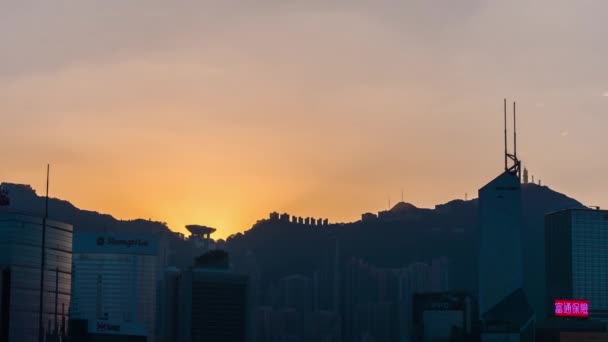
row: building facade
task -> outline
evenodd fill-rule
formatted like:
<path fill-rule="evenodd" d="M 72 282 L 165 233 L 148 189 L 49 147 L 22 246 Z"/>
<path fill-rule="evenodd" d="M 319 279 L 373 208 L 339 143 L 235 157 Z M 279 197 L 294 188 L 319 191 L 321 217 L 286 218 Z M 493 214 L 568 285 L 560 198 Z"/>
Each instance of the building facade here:
<path fill-rule="evenodd" d="M 479 266 L 479 296 L 480 314 L 487 312 L 509 295 L 516 290 L 523 287 L 523 266 L 522 257 L 523 251 L 521 239 L 523 223 L 522 218 L 521 189 L 519 177 L 505 172 L 479 190 L 480 245 Z"/>
<path fill-rule="evenodd" d="M 431 341 L 442 342 L 440 341 L 476 341 L 475 322 L 477 318 L 476 306 L 473 296 L 463 292 L 434 292 L 432 293 L 418 293 L 413 295 L 413 322 L 412 341 L 418 342 Z"/>
<path fill-rule="evenodd" d="M 197 267 L 190 270 L 183 272 L 179 278 L 179 297 L 178 304 L 177 337 L 172 341 L 187 342 L 201 341 L 218 342 L 244 342 L 251 341 L 252 329 L 249 281 L 248 275 L 236 274 L 224 269 L 212 269 Z"/>
<path fill-rule="evenodd" d="M 0 212 L 0 265 L 1 269 L 0 312 L 0 341 L 21 342 L 33 342 L 39 340 L 39 310 L 43 219 L 33 215 L 11 212 Z M 70 305 L 72 272 L 72 237 L 73 229 L 71 225 L 51 220 L 46 220 L 44 281 L 43 294 L 43 335 L 47 338 L 65 336 L 67 329 L 67 316 Z"/>
<path fill-rule="evenodd" d="M 147 341 L 155 341 L 156 332 L 158 240 L 155 236 L 147 235 L 90 233 L 77 233 L 74 237 L 73 272 L 73 296 L 70 317 L 75 320 L 88 320 L 89 333 L 137 336 L 147 336 Z"/>
<path fill-rule="evenodd" d="M 589 301 L 589 318 L 608 322 L 608 260 L 608 210 L 580 209 L 569 209 L 547 214 L 545 218 L 545 229 L 548 311 L 550 315 L 554 313 L 554 299 L 583 299 Z"/>
<path fill-rule="evenodd" d="M 181 271 L 174 267 L 170 267 L 165 270 L 164 276 L 159 289 L 159 303 L 158 342 L 172 342 L 176 340 L 178 335 L 179 317 L 178 307 L 179 293 L 179 286 L 181 275 Z"/>
<path fill-rule="evenodd" d="M 481 341 L 534 341 L 535 315 L 524 290 L 522 233 L 523 225 L 522 203 L 520 178 L 517 173 L 507 170 L 479 190 L 480 251 L 479 256 L 479 312 L 481 320 Z"/>

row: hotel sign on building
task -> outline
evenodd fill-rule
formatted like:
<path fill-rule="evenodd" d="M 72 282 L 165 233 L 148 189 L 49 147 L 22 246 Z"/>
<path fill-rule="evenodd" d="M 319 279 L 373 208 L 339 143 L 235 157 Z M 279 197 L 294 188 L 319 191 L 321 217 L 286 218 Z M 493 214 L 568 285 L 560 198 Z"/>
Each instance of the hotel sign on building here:
<path fill-rule="evenodd" d="M 145 327 L 141 324 L 134 322 L 125 322 L 115 323 L 102 320 L 90 320 L 88 323 L 88 332 L 91 334 L 106 334 L 115 335 L 138 336 L 146 336 L 146 331 Z"/>
<path fill-rule="evenodd" d="M 77 233 L 74 238 L 74 253 L 92 253 L 115 254 L 148 255 L 157 255 L 159 250 L 158 239 L 144 235 L 130 234 L 116 234 L 94 233 Z"/>

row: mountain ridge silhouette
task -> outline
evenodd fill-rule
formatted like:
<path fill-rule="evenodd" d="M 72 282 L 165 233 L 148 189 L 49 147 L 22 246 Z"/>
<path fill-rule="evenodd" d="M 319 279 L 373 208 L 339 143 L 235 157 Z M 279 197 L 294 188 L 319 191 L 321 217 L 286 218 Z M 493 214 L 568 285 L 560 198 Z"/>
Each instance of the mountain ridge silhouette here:
<path fill-rule="evenodd" d="M 436 205 L 434 209 L 420 208 L 408 203 L 398 203 L 389 210 L 376 215 L 376 219 L 369 221 L 361 220 L 324 226 L 310 226 L 277 220 L 261 219 L 244 233 L 238 233 L 218 242 L 217 246 L 230 252 L 231 260 L 237 267 L 253 255 L 259 264 L 262 282 L 264 286 L 284 276 L 297 273 L 309 275 L 331 263 L 335 241 L 339 241 L 341 262 L 353 257 L 361 258 L 379 267 L 396 268 L 402 267 L 413 261 L 427 261 L 434 257 L 445 256 L 451 260 L 450 273 L 452 286 L 457 289 L 474 290 L 477 285 L 476 265 L 478 227 L 477 216 L 477 199 L 467 200 L 459 199 Z M 166 223 L 141 219 L 119 220 L 110 215 L 81 209 L 64 200 L 51 198 L 49 202 L 49 217 L 74 225 L 75 231 L 140 233 L 157 234 L 167 237 L 173 253 L 172 264 L 179 267 L 189 267 L 199 251 L 191 248 L 182 237 L 170 230 Z M 524 258 L 527 268 L 535 270 L 544 267 L 544 213 L 567 208 L 584 207 L 580 202 L 545 186 L 533 184 L 522 184 L 522 196 L 524 223 Z M 44 197 L 40 196 L 28 185 L 2 183 L 3 188 L 7 190 L 11 201 L 10 206 L 3 210 L 17 210 L 42 215 L 44 207 Z M 542 283 L 542 275 L 528 270 L 527 275 Z"/>

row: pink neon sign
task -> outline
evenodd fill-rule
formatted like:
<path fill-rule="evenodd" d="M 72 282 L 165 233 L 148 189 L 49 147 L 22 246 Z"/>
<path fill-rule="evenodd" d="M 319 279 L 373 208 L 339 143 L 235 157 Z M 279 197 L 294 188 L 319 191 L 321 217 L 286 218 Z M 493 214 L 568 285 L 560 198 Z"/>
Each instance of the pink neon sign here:
<path fill-rule="evenodd" d="M 563 299 L 559 299 L 554 301 L 554 310 L 555 316 L 560 317 L 589 317 L 589 304 L 587 300 L 577 300 Z"/>

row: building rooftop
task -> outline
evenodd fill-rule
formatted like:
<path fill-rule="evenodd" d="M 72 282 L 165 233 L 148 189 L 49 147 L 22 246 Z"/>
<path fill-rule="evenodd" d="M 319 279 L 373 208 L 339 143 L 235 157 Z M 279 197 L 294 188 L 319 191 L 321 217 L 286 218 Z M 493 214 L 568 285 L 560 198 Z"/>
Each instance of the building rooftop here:
<path fill-rule="evenodd" d="M 608 214 L 608 210 L 606 209 L 602 209 L 599 207 L 574 207 L 572 208 L 568 208 L 562 209 L 547 213 L 546 215 L 563 212 L 572 211 L 577 211 L 592 212 L 599 213 Z"/>
<path fill-rule="evenodd" d="M 201 225 L 186 225 L 187 230 L 192 234 L 197 236 L 202 235 L 214 233 L 217 230 L 214 228 Z"/>

